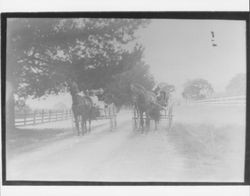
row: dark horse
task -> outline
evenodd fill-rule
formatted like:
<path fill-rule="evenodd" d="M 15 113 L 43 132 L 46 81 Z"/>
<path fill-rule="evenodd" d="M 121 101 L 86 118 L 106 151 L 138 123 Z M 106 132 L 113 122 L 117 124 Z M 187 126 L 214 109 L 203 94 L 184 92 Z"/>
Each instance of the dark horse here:
<path fill-rule="evenodd" d="M 69 82 L 70 92 L 72 96 L 72 110 L 74 117 L 78 136 L 79 135 L 82 133 L 83 136 L 83 134 L 91 131 L 91 124 L 93 105 L 91 98 L 88 96 L 83 96 L 79 94 L 80 92 L 76 83 L 74 82 Z M 87 120 L 89 123 L 89 128 L 87 128 Z"/>
<path fill-rule="evenodd" d="M 145 122 L 147 128 L 151 127 L 150 126 L 150 119 L 154 120 L 155 122 L 155 129 L 157 129 L 157 124 L 159 123 L 160 119 L 160 112 L 162 109 L 162 107 L 158 104 L 156 100 L 156 96 L 151 92 L 147 91 L 145 88 L 138 84 L 133 84 L 129 87 L 131 87 L 133 102 L 134 107 L 135 111 L 135 115 L 139 120 L 139 125 L 143 132 L 144 130 L 144 118 L 146 119 Z"/>

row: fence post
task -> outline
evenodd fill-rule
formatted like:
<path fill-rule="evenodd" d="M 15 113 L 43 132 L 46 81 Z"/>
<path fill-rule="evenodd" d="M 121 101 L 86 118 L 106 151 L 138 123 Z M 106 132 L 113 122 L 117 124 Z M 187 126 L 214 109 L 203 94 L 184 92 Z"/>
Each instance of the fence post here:
<path fill-rule="evenodd" d="M 61 111 L 60 114 L 60 119 L 61 121 L 65 119 L 63 118 L 64 116 L 64 111 Z"/>
<path fill-rule="evenodd" d="M 34 111 L 33 116 L 33 124 L 37 123 L 36 122 L 36 111 Z"/>
<path fill-rule="evenodd" d="M 42 112 L 41 123 L 45 122 L 44 121 L 44 109 L 42 109 Z"/>
<path fill-rule="evenodd" d="M 24 112 L 24 125 L 26 125 L 26 109 Z"/>
<path fill-rule="evenodd" d="M 51 122 L 51 110 L 49 110 L 48 117 L 48 121 Z"/>
<path fill-rule="evenodd" d="M 65 115 L 66 113 L 65 118 L 67 121 L 68 117 L 68 110 L 66 110 L 66 111 Z"/>
<path fill-rule="evenodd" d="M 56 110 L 55 115 L 55 120 L 56 122 L 58 117 L 57 114 L 58 110 L 57 112 Z"/>

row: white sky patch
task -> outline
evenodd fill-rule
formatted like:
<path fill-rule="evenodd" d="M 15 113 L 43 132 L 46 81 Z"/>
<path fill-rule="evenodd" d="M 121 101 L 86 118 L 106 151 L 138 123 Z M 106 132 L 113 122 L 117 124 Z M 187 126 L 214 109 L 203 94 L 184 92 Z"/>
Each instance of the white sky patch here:
<path fill-rule="evenodd" d="M 140 37 L 140 41 L 145 47 L 145 61 L 150 65 L 150 69 L 156 80 L 160 82 L 167 82 L 176 86 L 177 91 L 181 92 L 183 88 L 183 84 L 189 79 L 202 78 L 208 80 L 212 85 L 215 91 L 224 91 L 227 84 L 228 84 L 232 77 L 239 73 L 246 73 L 246 25 L 244 21 L 208 20 L 185 20 L 163 19 L 152 19 L 151 23 L 148 27 L 143 29 L 138 33 Z M 214 38 L 217 45 L 217 47 L 212 46 L 213 42 L 211 40 L 211 31 L 213 31 L 215 36 Z"/>
<path fill-rule="evenodd" d="M 62 93 L 64 94 L 56 95 L 49 95 L 45 97 L 43 97 L 39 99 L 27 99 L 26 104 L 28 105 L 33 109 L 54 109 L 56 105 L 60 103 L 64 104 L 67 108 L 71 108 L 72 104 L 72 99 L 70 94 L 68 93 Z"/>

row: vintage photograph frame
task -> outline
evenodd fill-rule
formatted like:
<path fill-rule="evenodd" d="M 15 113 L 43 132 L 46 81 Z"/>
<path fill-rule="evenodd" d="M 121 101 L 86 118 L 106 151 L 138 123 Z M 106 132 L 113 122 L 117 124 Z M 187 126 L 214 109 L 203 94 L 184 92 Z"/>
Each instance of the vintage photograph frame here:
<path fill-rule="evenodd" d="M 2 13 L 1 18 L 1 81 L 2 85 L 1 89 L 2 97 L 2 132 L 1 136 L 2 146 L 2 181 L 3 185 L 42 185 L 71 186 L 82 186 L 86 185 L 90 186 L 101 185 L 109 185 L 114 186 L 119 185 L 126 186 L 130 185 L 137 186 L 147 186 L 188 185 L 249 185 L 250 181 L 250 144 L 249 121 L 250 123 L 248 102 L 249 92 L 249 77 L 248 79 L 249 71 L 249 57 L 250 53 L 249 51 L 250 43 L 249 38 L 250 32 L 249 13 L 247 12 L 71 12 L 71 13 L 56 12 L 54 13 Z M 246 112 L 246 125 L 245 148 L 245 161 L 244 182 L 173 182 L 151 181 L 142 182 L 120 181 L 122 182 L 112 181 L 55 181 L 9 180 L 5 177 L 7 176 L 6 166 L 6 66 L 7 68 L 6 59 L 7 53 L 6 49 L 7 43 L 7 20 L 12 18 L 87 18 L 120 18 L 143 19 L 188 19 L 211 20 L 236 20 L 245 21 L 246 25 L 246 71 L 247 75 Z"/>

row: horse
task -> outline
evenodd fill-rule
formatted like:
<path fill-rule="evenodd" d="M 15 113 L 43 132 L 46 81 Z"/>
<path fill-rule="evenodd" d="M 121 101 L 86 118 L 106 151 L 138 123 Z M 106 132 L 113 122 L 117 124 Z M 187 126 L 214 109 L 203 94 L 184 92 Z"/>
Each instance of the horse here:
<path fill-rule="evenodd" d="M 158 128 L 158 125 L 160 121 L 161 116 L 161 112 L 163 109 L 163 107 L 159 104 L 156 102 L 152 103 L 151 103 L 148 111 L 149 115 L 149 116 L 153 121 L 154 119 L 155 125 L 155 130 L 159 129 Z"/>
<path fill-rule="evenodd" d="M 157 103 L 156 96 L 151 92 L 146 90 L 145 88 L 138 84 L 131 84 L 130 87 L 132 94 L 132 101 L 134 106 L 135 114 L 139 119 L 139 120 L 140 127 L 143 133 L 144 129 L 144 117 L 146 117 L 146 121 L 145 123 L 147 128 L 151 127 L 150 126 L 150 119 L 154 120 L 155 122 L 155 129 L 157 129 L 157 124 L 159 123 L 160 119 L 160 112 L 162 109 L 162 107 Z"/>
<path fill-rule="evenodd" d="M 77 85 L 75 82 L 69 82 L 70 92 L 72 96 L 72 111 L 74 116 L 75 122 L 76 127 L 78 136 L 82 134 L 83 135 L 91 131 L 91 122 L 93 114 L 93 105 L 92 101 L 90 97 L 85 95 L 81 95 Z M 87 128 L 87 120 L 89 123 L 89 128 Z M 81 131 L 80 129 L 81 126 Z"/>
<path fill-rule="evenodd" d="M 157 87 L 154 91 L 157 97 L 157 101 L 163 108 L 165 112 L 165 115 L 167 115 L 169 119 L 169 129 L 170 129 L 172 122 L 172 117 L 174 102 L 171 92 L 172 93 L 175 89 L 173 85 L 169 85 L 167 84 L 161 83 L 161 85 Z"/>

